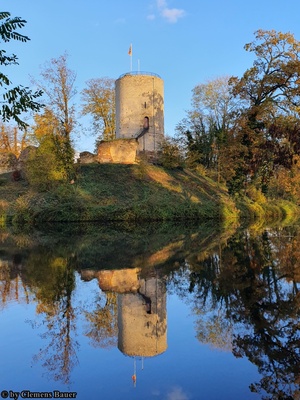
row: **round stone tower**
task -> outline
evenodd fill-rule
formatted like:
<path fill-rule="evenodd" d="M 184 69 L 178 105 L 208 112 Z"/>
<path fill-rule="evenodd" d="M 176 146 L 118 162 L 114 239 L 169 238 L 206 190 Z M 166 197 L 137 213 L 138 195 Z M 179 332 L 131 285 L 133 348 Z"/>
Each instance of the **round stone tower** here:
<path fill-rule="evenodd" d="M 126 293 L 118 295 L 118 347 L 121 352 L 129 356 L 150 357 L 156 356 L 166 351 L 167 347 L 167 326 L 166 303 L 166 284 L 164 278 L 152 277 L 145 279 L 139 279 L 140 287 L 137 293 Z"/>
<path fill-rule="evenodd" d="M 119 77 L 116 81 L 115 87 L 116 101 L 116 138 L 125 138 L 129 139 L 136 138 L 138 141 L 138 152 L 156 152 L 164 136 L 164 89 L 163 80 L 156 74 L 145 72 L 129 72 Z"/>

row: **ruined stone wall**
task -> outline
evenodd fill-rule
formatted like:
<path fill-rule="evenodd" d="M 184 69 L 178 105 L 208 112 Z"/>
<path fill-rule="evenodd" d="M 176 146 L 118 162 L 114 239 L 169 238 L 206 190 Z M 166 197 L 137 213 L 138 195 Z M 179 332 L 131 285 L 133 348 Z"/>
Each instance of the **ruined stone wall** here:
<path fill-rule="evenodd" d="M 104 141 L 99 144 L 97 153 L 96 157 L 96 161 L 100 163 L 111 163 L 130 164 L 134 164 L 136 161 L 137 150 L 138 146 L 138 142 L 134 139 L 118 139 L 120 140 Z"/>
<path fill-rule="evenodd" d="M 139 290 L 140 286 L 140 282 L 139 281 L 138 276 L 141 270 L 140 268 L 126 268 L 128 269 L 116 270 L 105 270 L 97 271 L 96 276 L 98 280 L 99 286 L 103 291 L 111 291 L 119 293 L 126 293 L 131 292 L 135 293 Z"/>
<path fill-rule="evenodd" d="M 115 91 L 116 89 L 116 138 L 132 138 L 137 136 L 143 129 L 146 117 L 149 121 L 149 129 L 142 137 L 138 139 L 138 151 L 158 151 L 160 142 L 164 139 L 164 92 L 163 81 L 158 75 L 142 73 L 128 73 L 119 78 L 116 82 Z"/>

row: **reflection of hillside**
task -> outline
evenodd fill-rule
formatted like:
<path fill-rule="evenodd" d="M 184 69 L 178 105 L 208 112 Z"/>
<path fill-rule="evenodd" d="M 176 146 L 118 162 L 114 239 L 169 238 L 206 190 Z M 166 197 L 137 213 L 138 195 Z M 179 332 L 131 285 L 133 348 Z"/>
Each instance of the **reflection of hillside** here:
<path fill-rule="evenodd" d="M 200 252 L 207 252 L 220 244 L 220 241 L 224 243 L 233 233 L 232 229 L 223 230 L 218 231 L 213 227 L 204 225 L 202 226 L 183 226 L 165 225 L 162 227 L 154 225 L 149 226 L 145 229 L 137 228 L 133 231 L 108 231 L 103 235 L 97 234 L 91 237 L 83 237 L 80 246 L 80 251 L 77 255 L 77 269 L 110 270 L 129 268 L 140 268 L 147 273 L 154 268 L 159 268 L 172 269 L 189 254 L 194 251 L 197 258 Z"/>
<path fill-rule="evenodd" d="M 231 235 L 231 231 L 218 231 L 213 227 L 205 225 L 199 226 L 192 225 L 186 226 L 170 224 L 150 224 L 142 226 L 129 226 L 123 227 L 111 225 L 105 226 L 95 226 L 88 224 L 63 227 L 59 225 L 48 227 L 47 231 L 33 231 L 27 234 L 19 231 L 10 230 L 2 231 L 0 238 L 2 242 L 0 253 L 0 293 L 3 305 L 10 297 L 18 298 L 20 288 L 28 299 L 27 288 L 31 288 L 41 300 L 40 309 L 51 308 L 52 298 L 58 287 L 61 280 L 59 276 L 65 269 L 66 265 L 71 268 L 79 270 L 81 274 L 86 276 L 100 270 L 113 271 L 123 268 L 123 276 L 126 269 L 139 268 L 141 277 L 159 269 L 167 272 L 175 269 L 186 260 L 199 259 L 204 257 L 210 251 L 221 244 L 225 244 L 227 239 Z M 114 279 L 112 275 L 105 272 L 101 276 L 104 285 L 105 273 L 109 279 Z M 125 284 L 123 291 L 127 291 Z M 121 285 L 117 283 L 119 290 Z"/>
<path fill-rule="evenodd" d="M 163 267 L 174 268 L 174 263 L 184 259 L 187 254 L 195 253 L 199 258 L 199 252 L 205 252 L 212 249 L 221 242 L 225 243 L 227 239 L 233 234 L 233 229 L 217 230 L 217 226 L 201 225 L 192 225 L 158 224 L 152 223 L 141 226 L 131 226 L 121 227 L 112 225 L 104 226 L 94 226 L 90 224 L 86 226 L 69 225 L 63 228 L 59 226 L 49 227 L 47 231 L 34 231 L 27 235 L 19 232 L 7 231 L 7 238 L 3 240 L 0 258 L 11 260 L 18 254 L 22 257 L 25 270 L 27 264 L 26 260 L 31 252 L 40 253 L 45 260 L 46 265 L 49 257 L 53 259 L 59 257 L 72 258 L 74 267 L 79 270 L 86 269 L 105 270 L 138 267 L 144 269 L 156 267 Z"/>

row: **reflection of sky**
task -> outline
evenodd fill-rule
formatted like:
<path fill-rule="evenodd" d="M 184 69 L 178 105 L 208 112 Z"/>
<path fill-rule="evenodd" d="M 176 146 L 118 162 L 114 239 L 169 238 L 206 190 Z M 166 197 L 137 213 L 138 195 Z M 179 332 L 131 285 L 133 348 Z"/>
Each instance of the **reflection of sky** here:
<path fill-rule="evenodd" d="M 70 390 L 78 392 L 78 399 L 90 399 L 138 400 L 143 399 L 183 400 L 198 399 L 213 400 L 254 399 L 259 398 L 248 390 L 249 384 L 259 379 L 255 368 L 246 359 L 236 359 L 232 354 L 209 349 L 209 346 L 202 345 L 196 338 L 195 319 L 191 314 L 191 309 L 175 295 L 169 295 L 167 301 L 167 337 L 168 347 L 165 353 L 158 356 L 137 360 L 136 365 L 137 382 L 134 389 L 131 377 L 134 369 L 133 358 L 124 356 L 117 348 L 104 349 L 92 347 L 89 339 L 85 335 L 86 322 L 81 309 L 93 310 L 94 300 L 99 294 L 98 281 L 82 282 L 77 275 L 76 288 L 72 297 L 72 304 L 76 311 L 76 340 L 80 341 L 77 353 L 79 364 L 72 370 L 71 383 L 68 388 L 59 382 L 48 380 L 43 363 L 33 363 L 32 358 L 42 348 L 47 346 L 47 341 L 39 336 L 46 331 L 46 324 L 44 315 L 37 316 L 35 311 L 36 305 L 12 302 L 1 312 L 0 349 L 1 353 L 0 364 L 1 376 L 0 380 L 1 390 L 24 390 L 24 389 L 45 391 L 60 390 L 65 391 Z"/>
<path fill-rule="evenodd" d="M 190 398 L 209 400 L 255 399 L 259 398 L 257 395 L 250 393 L 248 387 L 250 383 L 258 379 L 257 368 L 244 359 L 237 359 L 230 353 L 217 350 L 212 350 L 210 346 L 201 344 L 196 338 L 195 325 L 195 318 L 191 314 L 190 309 L 176 296 L 169 296 L 167 301 L 168 307 L 168 351 L 166 355 L 169 358 L 168 363 L 171 367 L 174 387 L 178 387 L 182 389 L 182 393 Z"/>

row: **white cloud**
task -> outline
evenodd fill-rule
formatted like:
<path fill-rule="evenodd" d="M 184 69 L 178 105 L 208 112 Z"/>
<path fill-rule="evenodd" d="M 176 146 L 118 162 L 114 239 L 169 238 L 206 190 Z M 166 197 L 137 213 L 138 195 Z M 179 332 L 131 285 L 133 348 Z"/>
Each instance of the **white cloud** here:
<path fill-rule="evenodd" d="M 167 6 L 166 0 L 157 0 L 157 6 L 159 9 L 162 8 L 166 8 Z"/>
<path fill-rule="evenodd" d="M 170 391 L 167 396 L 167 400 L 188 400 L 188 396 L 184 393 L 181 387 L 175 387 Z"/>
<path fill-rule="evenodd" d="M 164 8 L 163 10 L 162 8 L 161 14 L 167 21 L 171 23 L 175 23 L 177 22 L 179 18 L 181 18 L 185 15 L 185 11 L 183 9 L 179 9 L 173 8 L 172 9 L 168 8 Z"/>
<path fill-rule="evenodd" d="M 155 15 L 153 14 L 149 14 L 147 17 L 148 20 L 154 20 L 155 19 Z"/>
<path fill-rule="evenodd" d="M 185 16 L 186 14 L 185 10 L 176 8 L 169 8 L 166 0 L 156 0 L 156 5 L 160 16 L 162 17 L 170 23 L 175 23 L 181 18 Z M 147 15 L 147 20 L 153 20 L 156 18 L 155 17 L 154 13 Z"/>

